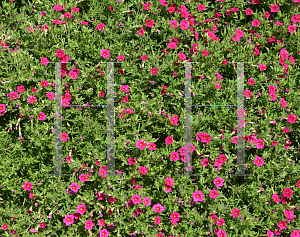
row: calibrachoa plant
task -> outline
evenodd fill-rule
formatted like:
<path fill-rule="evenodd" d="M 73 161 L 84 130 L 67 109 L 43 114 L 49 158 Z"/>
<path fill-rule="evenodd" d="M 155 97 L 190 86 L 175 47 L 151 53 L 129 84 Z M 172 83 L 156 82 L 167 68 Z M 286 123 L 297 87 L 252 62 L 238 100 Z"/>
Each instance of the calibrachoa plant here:
<path fill-rule="evenodd" d="M 160 237 L 199 236 L 300 236 L 299 205 L 300 179 L 299 175 L 300 139 L 299 43 L 300 1 L 270 1 L 250 0 L 241 4 L 226 0 L 211 2 L 189 0 L 129 1 L 62 1 L 32 3 L 10 0 L 1 2 L 0 75 L 1 79 L 0 124 L 1 163 L 0 168 L 0 236 L 25 236 L 29 232 L 46 236 L 156 236 Z M 107 64 L 102 62 L 114 62 L 115 154 L 115 176 L 109 175 L 106 159 L 107 107 L 98 105 L 107 104 Z M 62 177 L 46 176 L 54 172 L 54 155 L 55 81 L 55 66 L 54 62 L 61 62 L 61 114 L 62 130 L 59 136 L 62 146 Z M 192 107 L 192 142 L 186 145 L 184 140 L 185 110 L 185 77 L 192 78 L 191 105 L 204 105 Z M 236 110 L 238 62 L 244 62 L 244 109 Z M 245 143 L 245 176 L 229 176 L 237 171 L 237 149 L 241 149 L 239 143 L 238 127 L 246 132 L 240 139 Z M 192 64 L 190 76 L 185 71 L 185 62 L 198 62 Z M 184 168 L 197 176 L 177 176 L 184 173 Z M 219 108 L 226 105 L 233 107 Z"/>

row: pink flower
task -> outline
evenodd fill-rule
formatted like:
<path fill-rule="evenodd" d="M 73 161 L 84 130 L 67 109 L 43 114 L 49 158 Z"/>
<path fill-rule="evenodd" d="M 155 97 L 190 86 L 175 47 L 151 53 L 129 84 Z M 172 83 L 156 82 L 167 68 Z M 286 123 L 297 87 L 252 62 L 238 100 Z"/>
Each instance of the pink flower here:
<path fill-rule="evenodd" d="M 265 71 L 267 68 L 268 67 L 263 64 L 261 64 L 260 66 L 259 64 L 260 71 Z"/>
<path fill-rule="evenodd" d="M 151 205 L 151 201 L 150 198 L 146 197 L 145 197 L 143 201 L 143 204 L 147 206 L 150 206 Z"/>
<path fill-rule="evenodd" d="M 252 22 L 252 26 L 257 27 L 259 26 L 260 22 L 259 20 L 255 20 L 253 21 Z"/>
<path fill-rule="evenodd" d="M 219 226 L 223 226 L 225 223 L 224 219 L 222 218 L 219 219 L 214 222 L 214 223 Z"/>
<path fill-rule="evenodd" d="M 244 93 L 245 97 L 249 97 L 250 98 L 252 94 L 253 93 L 248 90 L 245 90 Z"/>
<path fill-rule="evenodd" d="M 66 214 L 64 219 L 63 220 L 64 223 L 68 226 L 74 223 L 74 216 L 72 215 Z"/>
<path fill-rule="evenodd" d="M 180 215 L 179 213 L 175 212 L 173 212 L 170 216 L 171 219 L 177 221 L 179 221 Z"/>
<path fill-rule="evenodd" d="M 133 165 L 135 165 L 137 161 L 135 157 L 131 158 L 129 158 L 128 161 L 130 166 Z"/>
<path fill-rule="evenodd" d="M 154 21 L 150 19 L 148 20 L 146 20 L 146 26 L 152 28 L 154 24 Z"/>
<path fill-rule="evenodd" d="M 280 196 L 275 193 L 272 195 L 272 198 L 275 203 L 279 203 L 280 201 Z"/>
<path fill-rule="evenodd" d="M 157 72 L 160 71 L 156 68 L 154 68 L 150 70 L 152 74 L 153 75 L 157 75 Z"/>
<path fill-rule="evenodd" d="M 23 186 L 22 186 L 24 190 L 32 191 L 31 190 L 31 188 L 34 186 L 30 183 L 32 182 L 27 182 L 26 184 L 25 182 Z"/>
<path fill-rule="evenodd" d="M 100 230 L 100 237 L 108 237 L 109 233 L 110 234 L 107 230 L 108 229 L 104 229 Z"/>
<path fill-rule="evenodd" d="M 116 58 L 120 61 L 124 61 L 125 57 L 122 55 L 120 55 Z"/>
<path fill-rule="evenodd" d="M 166 145 L 169 145 L 173 143 L 173 137 L 171 136 L 169 136 L 165 139 Z"/>
<path fill-rule="evenodd" d="M 277 11 L 281 8 L 276 4 L 273 4 L 270 8 L 271 8 L 271 12 L 279 12 Z"/>
<path fill-rule="evenodd" d="M 9 228 L 7 224 L 5 222 L 3 226 L 2 224 L 2 229 L 5 230 Z"/>
<path fill-rule="evenodd" d="M 182 20 L 180 24 L 182 30 L 187 29 L 188 29 L 189 23 L 187 20 Z"/>
<path fill-rule="evenodd" d="M 173 117 L 170 118 L 170 123 L 173 125 L 178 125 L 177 121 L 179 120 Z"/>
<path fill-rule="evenodd" d="M 259 138 L 256 140 L 255 146 L 256 144 L 257 149 L 260 149 L 264 147 L 264 140 L 263 140 Z"/>
<path fill-rule="evenodd" d="M 106 169 L 101 169 L 103 168 L 99 169 L 98 175 L 102 177 L 103 178 L 105 178 L 107 176 L 107 172 Z"/>
<path fill-rule="evenodd" d="M 173 20 L 170 20 L 170 27 L 174 27 L 172 28 L 177 29 L 178 26 L 177 21 Z"/>
<path fill-rule="evenodd" d="M 44 78 L 42 82 L 40 82 L 40 85 L 44 87 L 45 87 L 49 86 L 48 82 L 47 80 L 46 82 Z"/>
<path fill-rule="evenodd" d="M 293 123 L 294 124 L 297 119 L 297 116 L 293 115 L 295 114 L 291 114 L 287 116 L 287 122 Z"/>
<path fill-rule="evenodd" d="M 101 23 L 98 25 L 97 26 L 98 31 L 102 29 L 104 29 L 105 25 L 104 23 Z"/>
<path fill-rule="evenodd" d="M 144 55 L 141 57 L 142 61 L 144 61 L 148 60 L 148 55 Z M 153 70 L 153 69 L 152 68 L 152 70 Z M 152 73 L 152 75 L 153 75 L 153 74 Z"/>
<path fill-rule="evenodd" d="M 146 142 L 143 140 L 138 140 L 137 144 L 136 142 L 136 147 L 142 149 L 140 150 L 144 150 L 144 148 L 148 146 Z"/>
<path fill-rule="evenodd" d="M 41 64 L 46 65 L 50 64 L 49 63 L 49 59 L 48 61 L 47 57 L 43 57 L 45 58 L 41 58 Z"/>
<path fill-rule="evenodd" d="M 155 224 L 158 224 L 159 226 L 161 219 L 158 215 L 155 219 Z"/>
<path fill-rule="evenodd" d="M 34 199 L 36 196 L 33 195 L 35 194 L 30 192 L 29 197 L 29 198 Z"/>
<path fill-rule="evenodd" d="M 278 228 L 279 226 L 280 230 L 285 229 L 287 229 L 287 222 L 280 220 L 277 226 Z"/>
<path fill-rule="evenodd" d="M 267 11 L 265 12 L 265 16 L 268 20 L 270 16 L 270 13 Z"/>
<path fill-rule="evenodd" d="M 90 229 L 91 231 L 94 225 L 95 225 L 92 221 L 91 219 L 85 222 L 85 229 Z"/>
<path fill-rule="evenodd" d="M 235 208 L 234 208 L 232 212 L 231 211 L 231 215 L 234 217 L 232 218 L 235 218 L 240 215 L 240 210 Z"/>
<path fill-rule="evenodd" d="M 174 49 L 177 47 L 178 47 L 175 42 L 169 42 L 168 45 L 169 48 Z"/>
<path fill-rule="evenodd" d="M 103 59 L 105 59 L 111 56 L 108 49 L 102 49 L 100 55 L 101 56 L 105 58 Z"/>
<path fill-rule="evenodd" d="M 202 4 L 198 4 L 200 5 L 197 5 L 198 9 L 198 11 L 205 10 L 206 8 L 207 7 Z"/>
<path fill-rule="evenodd" d="M 73 192 L 77 193 L 80 187 L 80 185 L 75 182 L 73 182 L 69 187 Z"/>
<path fill-rule="evenodd" d="M 209 52 L 205 49 L 206 50 L 202 50 L 203 56 L 208 56 L 209 54 Z"/>
<path fill-rule="evenodd" d="M 245 11 L 246 15 L 252 15 L 253 11 L 252 9 L 246 9 Z"/>
<path fill-rule="evenodd" d="M 80 182 L 83 182 L 89 179 L 89 175 L 88 175 L 83 174 L 79 175 Z"/>
<path fill-rule="evenodd" d="M 287 219 L 294 219 L 294 212 L 290 211 L 292 210 L 286 209 L 284 212 L 285 215 Z"/>
<path fill-rule="evenodd" d="M 139 35 L 144 35 L 145 29 L 141 28 L 138 32 Z"/>
<path fill-rule="evenodd" d="M 70 103 L 71 102 L 67 99 L 63 99 L 62 102 L 62 106 L 64 107 L 68 107 Z"/>
<path fill-rule="evenodd" d="M 300 179 L 296 184 L 297 187 L 300 188 Z"/>
<path fill-rule="evenodd" d="M 147 165 L 146 167 L 142 166 L 140 166 L 139 170 L 142 175 L 148 174 L 147 173 Z"/>
<path fill-rule="evenodd" d="M 40 120 L 44 121 L 47 116 L 42 112 L 39 114 L 39 116 L 38 120 Z"/>
<path fill-rule="evenodd" d="M 228 234 L 223 230 L 222 229 L 217 232 L 216 233 L 218 237 L 224 237 Z"/>
<path fill-rule="evenodd" d="M 292 196 L 293 192 L 290 188 L 287 188 L 283 190 L 283 196 L 287 198 L 290 198 Z"/>
<path fill-rule="evenodd" d="M 174 161 L 175 162 L 180 159 L 178 153 L 179 152 L 172 152 L 170 156 L 170 159 Z"/>
<path fill-rule="evenodd" d="M 149 148 L 147 148 L 151 151 L 152 150 L 156 150 L 156 144 L 154 143 L 150 143 L 148 144 Z"/>
<path fill-rule="evenodd" d="M 77 208 L 76 212 L 82 214 L 80 215 L 85 215 L 83 214 L 87 211 L 86 206 L 85 204 L 79 204 L 77 207 Z"/>
<path fill-rule="evenodd" d="M 17 87 L 17 91 L 20 93 L 22 93 L 25 89 L 23 85 Z"/>
<path fill-rule="evenodd" d="M 28 103 L 32 104 L 36 102 L 37 98 L 36 98 L 33 96 L 29 97 L 28 98 Z"/>
<path fill-rule="evenodd" d="M 274 233 L 269 229 L 268 228 L 267 235 L 269 237 L 273 237 L 274 235 Z"/>
<path fill-rule="evenodd" d="M 57 51 L 56 52 L 56 57 L 60 57 L 58 58 L 66 56 L 62 49 L 61 49 Z"/>
<path fill-rule="evenodd" d="M 256 83 L 254 80 L 255 79 L 248 79 L 248 82 L 246 82 L 252 86 Z"/>
<path fill-rule="evenodd" d="M 53 100 L 55 98 L 55 94 L 51 92 L 47 92 L 47 95 L 45 96 L 47 96 L 49 100 Z"/>
<path fill-rule="evenodd" d="M 210 161 L 206 158 L 204 158 L 201 162 L 202 166 L 207 167 L 209 166 Z"/>
<path fill-rule="evenodd" d="M 63 15 L 67 18 L 72 18 L 72 13 L 67 12 Z"/>
<path fill-rule="evenodd" d="M 10 98 L 11 99 L 15 99 L 19 98 L 19 96 L 17 92 L 13 91 L 9 94 Z"/>
<path fill-rule="evenodd" d="M 186 55 L 183 53 L 179 53 L 178 56 L 182 62 L 183 61 L 186 60 Z"/>
<path fill-rule="evenodd" d="M 219 196 L 219 192 L 218 194 L 217 190 L 210 190 L 209 198 L 210 197 L 214 199 L 216 199 L 217 196 Z"/>
<path fill-rule="evenodd" d="M 166 178 L 165 179 L 167 185 L 172 187 L 174 183 L 174 180 L 170 177 Z"/>
<path fill-rule="evenodd" d="M 203 197 L 205 195 L 199 190 L 198 190 L 192 194 L 192 198 L 193 197 L 195 202 L 201 201 L 200 202 L 204 201 Z"/>
<path fill-rule="evenodd" d="M 4 104 L 0 104 L 0 113 L 1 113 L 5 112 L 6 108 L 6 105 Z"/>
<path fill-rule="evenodd" d="M 78 77 L 77 78 L 77 73 L 73 72 L 75 71 L 70 71 L 68 75 L 73 79 L 77 79 Z"/>
<path fill-rule="evenodd" d="M 299 230 L 294 229 L 290 236 L 293 237 L 300 237 L 300 233 Z"/>
<path fill-rule="evenodd" d="M 254 161 L 254 165 L 255 164 L 259 167 L 263 165 L 264 165 L 264 161 L 262 157 L 256 156 Z"/>
<path fill-rule="evenodd" d="M 241 109 L 237 111 L 239 119 L 241 117 L 246 117 L 246 110 Z"/>
<path fill-rule="evenodd" d="M 60 136 L 60 140 L 61 140 L 66 142 L 69 137 L 67 133 L 65 132 L 63 133 L 61 133 Z"/>
<path fill-rule="evenodd" d="M 211 136 L 206 133 L 204 133 L 201 137 L 201 142 L 204 143 L 208 143 L 209 145 L 211 137 Z"/>
<path fill-rule="evenodd" d="M 136 204 L 141 203 L 141 197 L 142 196 L 138 195 L 135 194 L 131 199 L 134 204 Z"/>
<path fill-rule="evenodd" d="M 217 189 L 219 187 L 223 187 L 223 184 L 224 180 L 222 178 L 218 177 L 214 180 L 215 187 L 216 185 Z"/>
<path fill-rule="evenodd" d="M 164 208 L 159 202 L 157 205 L 156 203 L 153 207 L 153 211 L 159 213 L 163 213 L 161 212 L 165 209 Z"/>
<path fill-rule="evenodd" d="M 129 85 L 121 85 L 120 90 L 126 92 L 126 93 L 130 91 L 128 88 L 129 88 Z"/>
<path fill-rule="evenodd" d="M 99 221 L 98 219 L 98 226 L 99 224 L 102 228 L 105 224 L 105 220 L 104 219 L 100 219 Z"/>

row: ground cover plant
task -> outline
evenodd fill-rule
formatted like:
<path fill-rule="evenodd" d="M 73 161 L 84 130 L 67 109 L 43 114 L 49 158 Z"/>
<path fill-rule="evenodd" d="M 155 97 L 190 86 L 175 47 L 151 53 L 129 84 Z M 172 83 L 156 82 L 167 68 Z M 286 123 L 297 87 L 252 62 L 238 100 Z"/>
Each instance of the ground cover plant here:
<path fill-rule="evenodd" d="M 166 236 L 170 237 L 185 236 L 300 236 L 299 207 L 300 169 L 299 84 L 299 0 L 252 1 L 178 1 L 87 0 L 56 1 L 39 0 L 33 1 L 1 1 L 0 106 L 0 236 L 7 236 Z M 108 175 L 106 159 L 107 107 L 98 105 L 107 104 L 107 66 L 107 62 L 114 62 L 115 150 L 115 176 Z M 48 176 L 54 169 L 55 66 L 54 62 L 61 62 L 62 113 L 62 173 L 70 176 Z M 189 62 L 198 62 L 191 64 L 192 105 L 204 105 L 192 107 L 192 144 L 186 148 L 192 152 L 192 172 L 200 176 L 177 176 L 184 173 L 186 157 L 184 152 L 185 90 L 185 65 Z M 229 176 L 236 172 L 237 126 L 245 128 L 245 171 L 249 176 Z M 239 62 L 244 62 L 244 109 L 239 111 L 234 106 L 237 102 L 237 74 Z M 237 124 L 237 118 L 244 118 L 243 124 Z"/>

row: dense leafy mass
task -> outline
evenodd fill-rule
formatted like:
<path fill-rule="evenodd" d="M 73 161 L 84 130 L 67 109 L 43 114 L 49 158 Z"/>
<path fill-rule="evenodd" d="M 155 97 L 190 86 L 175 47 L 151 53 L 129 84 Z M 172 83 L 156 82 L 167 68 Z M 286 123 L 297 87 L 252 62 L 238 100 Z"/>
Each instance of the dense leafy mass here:
<path fill-rule="evenodd" d="M 11 0 L 1 2 L 0 105 L 0 226 L 0 236 L 26 236 L 40 234 L 44 236 L 169 236 L 219 236 L 300 236 L 299 207 L 300 180 L 299 175 L 300 140 L 299 43 L 300 1 L 268 0 L 235 1 L 151 0 L 144 2 L 140 0 L 106 1 L 84 0 L 57 1 L 39 0 L 34 2 Z M 106 154 L 107 104 L 107 62 L 114 62 L 115 126 L 115 163 L 117 176 L 107 176 Z M 53 173 L 54 142 L 55 62 L 61 62 L 62 98 L 62 173 L 70 176 L 46 176 Z M 192 143 L 185 147 L 184 140 L 185 102 L 184 96 L 185 80 L 185 64 L 192 62 L 192 115 Z M 236 172 L 237 126 L 244 127 L 245 135 L 246 176 L 229 176 Z M 241 65 L 244 69 L 244 109 L 237 111 L 237 69 Z M 192 157 L 192 171 L 199 176 L 178 176 Z M 191 155 L 186 157 L 184 149 L 188 149 Z M 238 125 L 236 118 L 244 118 Z"/>

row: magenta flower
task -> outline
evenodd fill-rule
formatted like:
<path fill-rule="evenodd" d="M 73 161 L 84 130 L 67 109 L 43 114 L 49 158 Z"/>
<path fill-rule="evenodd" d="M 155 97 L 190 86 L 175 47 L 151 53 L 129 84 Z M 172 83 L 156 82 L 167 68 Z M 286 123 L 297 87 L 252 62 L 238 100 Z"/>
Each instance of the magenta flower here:
<path fill-rule="evenodd" d="M 56 51 L 56 57 L 60 57 L 58 58 L 63 57 L 65 56 L 65 54 L 61 48 L 60 50 Z"/>
<path fill-rule="evenodd" d="M 171 124 L 174 125 L 178 125 L 177 121 L 179 120 L 173 117 L 171 117 L 170 120 Z"/>
<path fill-rule="evenodd" d="M 215 187 L 216 185 L 217 189 L 219 187 L 223 187 L 223 184 L 224 180 L 222 178 L 218 177 L 214 180 Z"/>
<path fill-rule="evenodd" d="M 92 221 L 91 219 L 85 222 L 85 229 L 93 230 L 92 229 L 94 225 L 95 225 Z"/>
<path fill-rule="evenodd" d="M 161 212 L 165 209 L 164 208 L 159 202 L 157 205 L 156 203 L 153 207 L 153 211 L 159 213 L 163 213 Z"/>
<path fill-rule="evenodd" d="M 74 216 L 72 215 L 66 214 L 64 219 L 63 220 L 64 223 L 68 226 L 74 223 Z"/>
<path fill-rule="evenodd" d="M 13 91 L 9 94 L 10 98 L 11 99 L 15 99 L 19 98 L 19 96 L 17 92 Z"/>
<path fill-rule="evenodd" d="M 161 219 L 158 215 L 155 219 L 155 224 L 158 224 L 159 226 Z"/>
<path fill-rule="evenodd" d="M 30 183 L 32 182 L 27 182 L 26 184 L 25 182 L 23 186 L 22 186 L 24 190 L 32 191 L 31 190 L 31 188 L 34 186 Z"/>
<path fill-rule="evenodd" d="M 267 68 L 268 67 L 263 64 L 261 64 L 260 66 L 259 64 L 260 71 L 265 71 Z"/>
<path fill-rule="evenodd" d="M 187 20 L 182 20 L 180 24 L 182 30 L 187 29 L 188 29 L 189 23 Z"/>
<path fill-rule="evenodd" d="M 175 212 L 173 212 L 170 216 L 171 219 L 177 221 L 179 221 L 180 215 L 179 213 Z"/>
<path fill-rule="evenodd" d="M 271 8 L 271 12 L 279 12 L 277 11 L 281 8 L 276 4 L 273 4 L 270 8 Z"/>
<path fill-rule="evenodd" d="M 101 24 L 97 25 L 97 29 L 99 30 L 104 29 L 105 25 L 104 23 L 99 23 Z"/>
<path fill-rule="evenodd" d="M 286 209 L 284 212 L 285 215 L 287 219 L 294 219 L 294 212 L 290 211 L 292 210 Z"/>
<path fill-rule="evenodd" d="M 98 226 L 99 224 L 102 228 L 105 224 L 105 220 L 104 219 L 100 219 L 99 221 L 98 219 Z"/>
<path fill-rule="evenodd" d="M 142 175 L 148 174 L 147 173 L 147 165 L 146 167 L 142 166 L 140 166 L 139 170 Z"/>
<path fill-rule="evenodd" d="M 4 104 L 0 104 L 0 113 L 1 113 L 5 112 L 6 108 L 6 105 Z"/>
<path fill-rule="evenodd" d="M 224 237 L 228 234 L 223 230 L 222 229 L 216 232 L 217 236 L 218 237 Z"/>
<path fill-rule="evenodd" d="M 214 199 L 216 199 L 217 196 L 219 196 L 219 192 L 218 194 L 217 190 L 210 190 L 209 198 L 210 197 Z"/>
<path fill-rule="evenodd" d="M 152 150 L 156 150 L 156 144 L 154 143 L 150 143 L 148 144 L 149 148 L 147 148 L 151 151 Z"/>
<path fill-rule="evenodd" d="M 264 161 L 262 157 L 256 156 L 254 161 L 254 165 L 255 164 L 259 167 L 263 165 L 264 165 Z"/>
<path fill-rule="evenodd" d="M 138 32 L 139 35 L 144 35 L 145 29 L 141 28 Z"/>
<path fill-rule="evenodd" d="M 154 22 L 152 19 L 148 19 L 147 21 L 146 19 L 146 26 L 152 28 L 155 23 Z"/>
<path fill-rule="evenodd" d="M 274 232 L 272 232 L 269 228 L 267 231 L 267 236 L 269 237 L 273 237 L 274 236 Z"/>
<path fill-rule="evenodd" d="M 170 156 L 170 159 L 174 161 L 175 162 L 180 159 L 179 156 L 178 152 L 172 152 Z"/>
<path fill-rule="evenodd" d="M 40 120 L 44 121 L 47 116 L 42 112 L 39 114 L 39 116 L 38 120 Z"/>
<path fill-rule="evenodd" d="M 252 94 L 253 93 L 248 90 L 245 90 L 244 93 L 245 97 L 249 97 L 250 98 Z"/>
<path fill-rule="evenodd" d="M 151 201 L 150 198 L 146 197 L 145 197 L 143 201 L 143 204 L 147 206 L 150 206 L 151 205 Z"/>
<path fill-rule="evenodd" d="M 280 220 L 277 226 L 278 228 L 279 226 L 280 230 L 285 229 L 287 229 L 287 222 Z"/>
<path fill-rule="evenodd" d="M 260 21 L 258 20 L 253 20 L 252 22 L 252 26 L 257 27 L 260 25 Z"/>
<path fill-rule="evenodd" d="M 246 9 L 245 11 L 246 15 L 252 15 L 253 11 L 252 9 Z"/>
<path fill-rule="evenodd" d="M 34 199 L 36 196 L 33 195 L 35 194 L 30 192 L 29 197 L 29 198 Z"/>
<path fill-rule="evenodd" d="M 73 7 L 70 9 L 74 12 L 79 12 L 79 8 Z"/>
<path fill-rule="evenodd" d="M 178 58 L 182 61 L 186 60 L 186 55 L 183 53 L 179 53 L 178 56 Z"/>
<path fill-rule="evenodd" d="M 287 122 L 293 123 L 294 124 L 297 119 L 297 116 L 293 115 L 295 114 L 291 114 L 287 116 Z"/>
<path fill-rule="evenodd" d="M 294 229 L 290 236 L 293 237 L 300 237 L 300 233 L 299 230 Z"/>
<path fill-rule="evenodd" d="M 125 57 L 126 56 L 120 55 L 116 58 L 120 61 L 124 61 Z"/>
<path fill-rule="evenodd" d="M 131 158 L 129 158 L 128 161 L 130 166 L 133 165 L 134 165 L 138 162 L 137 161 L 135 157 Z"/>
<path fill-rule="evenodd" d="M 204 158 L 201 162 L 202 166 L 207 167 L 209 166 L 210 161 L 206 158 Z"/>
<path fill-rule="evenodd" d="M 167 185 L 172 187 L 174 183 L 174 180 L 170 177 L 166 178 L 165 179 Z"/>
<path fill-rule="evenodd" d="M 89 179 L 89 175 L 88 175 L 83 174 L 79 175 L 80 182 L 84 182 Z"/>
<path fill-rule="evenodd" d="M 150 69 L 150 70 L 152 74 L 153 75 L 157 75 L 157 73 L 159 70 L 158 69 L 154 67 L 155 68 Z"/>
<path fill-rule="evenodd" d="M 85 204 L 81 204 L 77 206 L 77 208 L 76 212 L 82 215 L 85 215 L 83 214 L 87 211 L 86 206 Z"/>
<path fill-rule="evenodd" d="M 73 192 L 77 193 L 80 187 L 80 185 L 75 182 L 73 182 L 69 187 Z"/>
<path fill-rule="evenodd" d="M 257 149 L 260 149 L 264 147 L 264 140 L 263 140 L 259 138 L 256 140 L 255 146 L 256 144 Z"/>
<path fill-rule="evenodd" d="M 101 168 L 98 173 L 98 175 L 102 177 L 103 178 L 105 178 L 107 175 L 107 171 L 106 170 Z"/>
<path fill-rule="evenodd" d="M 17 87 L 17 91 L 20 93 L 22 93 L 25 89 L 23 85 Z"/>
<path fill-rule="evenodd" d="M 231 211 L 231 215 L 234 217 L 232 218 L 235 218 L 240 215 L 240 212 L 242 212 L 238 209 L 234 208 L 232 212 Z"/>
<path fill-rule="evenodd" d="M 51 92 L 47 92 L 46 96 L 47 96 L 49 100 L 53 100 L 55 98 L 55 94 Z"/>
<path fill-rule="evenodd" d="M 37 98 L 36 98 L 33 96 L 29 97 L 28 98 L 28 103 L 32 104 L 36 102 Z"/>
<path fill-rule="evenodd" d="M 175 30 L 178 26 L 177 21 L 173 20 L 169 20 L 171 21 L 168 23 L 170 23 L 170 27 L 173 27 Z"/>
<path fill-rule="evenodd" d="M 195 202 L 201 201 L 200 202 L 204 201 L 203 197 L 205 195 L 199 190 L 198 190 L 192 194 L 192 198 L 193 197 Z"/>
<path fill-rule="evenodd" d="M 67 133 L 65 132 L 63 133 L 61 133 L 60 136 L 60 140 L 61 140 L 66 142 L 69 137 Z"/>
<path fill-rule="evenodd" d="M 107 230 L 108 229 L 104 229 L 100 230 L 100 237 L 108 237 L 109 233 L 110 234 Z"/>
<path fill-rule="evenodd" d="M 165 139 L 166 145 L 169 145 L 173 143 L 173 137 L 171 136 L 169 136 Z"/>
<path fill-rule="evenodd" d="M 50 61 L 46 58 L 48 57 L 43 57 L 45 58 L 41 58 L 41 64 L 46 65 L 48 65 Z"/>
<path fill-rule="evenodd" d="M 147 147 L 147 143 L 144 142 L 146 141 L 139 139 L 141 140 L 138 140 L 137 144 L 136 142 L 136 147 L 142 149 L 140 150 L 144 150 L 145 147 Z"/>
<path fill-rule="evenodd" d="M 279 203 L 281 199 L 280 200 L 280 196 L 275 193 L 272 195 L 272 199 L 273 199 L 275 203 Z"/>
<path fill-rule="evenodd" d="M 283 196 L 287 198 L 290 198 L 292 196 L 293 192 L 290 188 L 287 188 L 283 190 Z"/>
<path fill-rule="evenodd" d="M 141 203 L 141 197 L 142 196 L 138 195 L 135 194 L 131 199 L 134 205 L 135 204 Z"/>
<path fill-rule="evenodd" d="M 104 57 L 104 59 L 105 59 L 111 56 L 108 49 L 102 49 L 101 54 L 100 52 L 100 56 Z"/>

